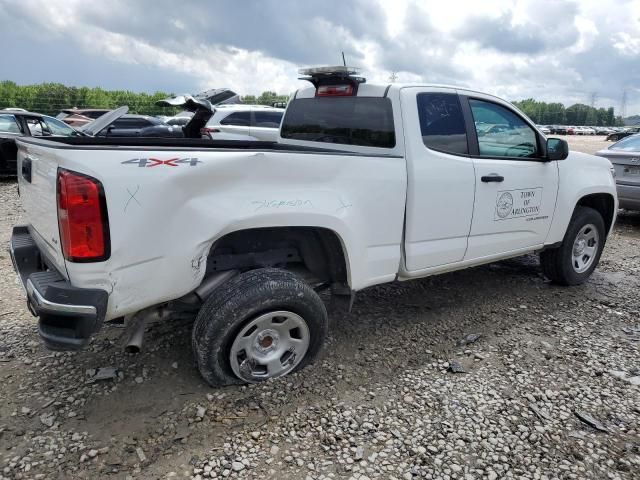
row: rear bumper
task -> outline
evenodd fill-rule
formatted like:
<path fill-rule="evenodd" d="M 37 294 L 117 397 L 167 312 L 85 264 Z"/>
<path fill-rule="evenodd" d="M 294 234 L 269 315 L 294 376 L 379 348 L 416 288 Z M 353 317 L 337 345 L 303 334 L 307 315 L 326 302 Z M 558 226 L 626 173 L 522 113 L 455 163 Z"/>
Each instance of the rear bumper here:
<path fill-rule="evenodd" d="M 11 256 L 14 267 L 20 278 L 27 295 L 27 303 L 30 311 L 39 318 L 39 333 L 46 346 L 55 350 L 77 350 L 87 344 L 92 334 L 99 330 L 104 319 L 109 293 L 100 289 L 86 289 L 73 287 L 44 257 L 33 239 L 26 226 L 16 226 L 13 230 L 11 241 Z"/>
<path fill-rule="evenodd" d="M 621 183 L 617 183 L 617 191 L 619 204 L 619 208 L 622 208 L 632 210 L 636 210 L 640 211 L 640 185 L 635 185 L 625 182 L 624 183 L 620 182 Z"/>

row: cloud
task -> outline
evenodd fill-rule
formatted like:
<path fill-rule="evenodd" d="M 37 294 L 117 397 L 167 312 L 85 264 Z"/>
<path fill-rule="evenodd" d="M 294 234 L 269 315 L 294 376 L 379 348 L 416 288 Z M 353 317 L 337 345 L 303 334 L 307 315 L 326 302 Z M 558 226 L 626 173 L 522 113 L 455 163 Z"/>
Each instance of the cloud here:
<path fill-rule="evenodd" d="M 567 1 L 537 0 L 508 1 L 486 0 L 480 9 L 476 1 L 462 0 L 453 5 L 429 0 L 331 0 L 307 2 L 292 0 L 263 0 L 255 3 L 220 0 L 215 2 L 160 0 L 89 2 L 82 0 L 0 0 L 0 41 L 12 49 L 4 53 L 2 77 L 20 82 L 58 81 L 74 85 L 95 84 L 110 88 L 181 92 L 228 85 L 243 94 L 257 94 L 266 89 L 287 93 L 298 87 L 297 67 L 309 65 L 340 63 L 343 50 L 350 64 L 362 67 L 369 81 L 387 81 L 393 71 L 400 81 L 455 84 L 486 91 L 514 100 L 531 97 L 552 101 L 588 103 L 595 92 L 598 106 L 619 106 L 624 91 L 628 96 L 627 113 L 640 113 L 640 0 L 621 0 L 614 5 L 596 0 Z"/>

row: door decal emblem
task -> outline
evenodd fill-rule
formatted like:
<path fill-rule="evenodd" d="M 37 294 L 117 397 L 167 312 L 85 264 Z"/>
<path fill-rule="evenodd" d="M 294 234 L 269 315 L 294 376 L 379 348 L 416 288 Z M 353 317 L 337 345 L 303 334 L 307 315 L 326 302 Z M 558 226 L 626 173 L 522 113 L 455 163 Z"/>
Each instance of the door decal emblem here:
<path fill-rule="evenodd" d="M 494 221 L 507 220 L 515 218 L 536 216 L 540 214 L 543 188 L 539 187 L 535 188 L 503 191 L 498 191 L 496 199 L 496 206 L 494 214 Z"/>
<path fill-rule="evenodd" d="M 503 192 L 499 197 L 497 201 L 496 212 L 499 218 L 503 219 L 509 216 L 512 211 L 513 207 L 513 196 L 508 192 Z"/>

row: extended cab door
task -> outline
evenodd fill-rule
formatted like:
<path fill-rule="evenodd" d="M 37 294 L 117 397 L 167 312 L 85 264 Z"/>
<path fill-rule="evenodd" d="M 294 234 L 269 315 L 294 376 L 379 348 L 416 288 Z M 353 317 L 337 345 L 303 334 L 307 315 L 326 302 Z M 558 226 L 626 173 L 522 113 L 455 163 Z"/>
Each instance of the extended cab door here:
<path fill-rule="evenodd" d="M 468 126 L 471 150 L 474 155 L 476 186 L 473 221 L 465 260 L 501 255 L 543 244 L 549 230 L 554 213 L 558 187 L 558 173 L 557 162 L 544 160 L 544 137 L 517 111 L 508 104 L 492 97 L 475 94 L 469 97 L 461 96 L 463 107 L 471 114 L 472 126 Z"/>
<path fill-rule="evenodd" d="M 405 240 L 405 263 L 408 273 L 460 261 L 464 258 L 473 214 L 475 180 L 473 160 L 469 155 L 465 118 L 457 93 L 454 89 L 440 88 L 410 87 L 401 89 L 401 100 L 407 156 L 408 180 Z"/>

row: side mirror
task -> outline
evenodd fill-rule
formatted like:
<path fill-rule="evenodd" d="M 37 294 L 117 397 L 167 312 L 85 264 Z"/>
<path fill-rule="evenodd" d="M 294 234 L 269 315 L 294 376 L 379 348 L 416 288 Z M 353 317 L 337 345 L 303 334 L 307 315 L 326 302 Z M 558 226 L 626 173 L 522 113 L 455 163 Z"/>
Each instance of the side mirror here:
<path fill-rule="evenodd" d="M 547 147 L 547 159 L 551 161 L 562 160 L 566 159 L 569 153 L 569 149 L 567 141 L 562 139 L 554 138 L 549 138 L 546 145 Z"/>

